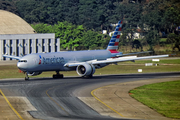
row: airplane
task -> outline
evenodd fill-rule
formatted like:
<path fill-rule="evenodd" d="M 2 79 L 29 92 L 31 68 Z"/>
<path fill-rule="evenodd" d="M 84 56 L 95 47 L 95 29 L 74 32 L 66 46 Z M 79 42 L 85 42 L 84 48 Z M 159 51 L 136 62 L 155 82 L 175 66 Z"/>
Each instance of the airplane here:
<path fill-rule="evenodd" d="M 136 57 L 131 56 L 125 57 L 123 56 L 128 55 L 137 54 L 135 53 L 124 54 L 121 52 L 117 52 L 119 41 L 122 25 L 122 21 L 119 21 L 117 27 L 116 25 L 115 31 L 108 44 L 107 49 L 103 50 L 93 50 L 73 51 L 60 52 L 40 53 L 34 53 L 26 55 L 22 57 L 9 55 L 3 55 L 3 57 L 15 59 L 19 60 L 17 63 L 17 67 L 22 71 L 25 73 L 25 80 L 29 80 L 29 76 L 33 76 L 41 74 L 42 72 L 49 71 L 56 71 L 56 74 L 53 75 L 53 78 L 63 78 L 63 74 L 60 74 L 59 71 L 70 71 L 75 70 L 79 76 L 84 77 L 92 77 L 95 72 L 95 70 L 106 66 L 113 63 L 116 64 L 119 62 L 128 61 L 132 61 L 144 59 L 146 59 L 167 57 L 170 55 L 158 55 L 154 56 Z M 144 52 L 140 52 L 138 53 L 142 53 Z"/>

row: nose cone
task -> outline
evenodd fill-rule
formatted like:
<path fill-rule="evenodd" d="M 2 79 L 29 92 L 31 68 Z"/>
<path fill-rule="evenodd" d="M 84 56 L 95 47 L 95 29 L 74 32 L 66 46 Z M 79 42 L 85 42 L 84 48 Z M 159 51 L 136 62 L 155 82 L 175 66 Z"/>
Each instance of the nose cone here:
<path fill-rule="evenodd" d="M 18 68 L 23 71 L 26 71 L 26 67 L 25 63 L 18 62 L 17 65 Z"/>
<path fill-rule="evenodd" d="M 19 61 L 17 64 L 17 67 L 21 70 L 22 70 L 23 66 Z"/>

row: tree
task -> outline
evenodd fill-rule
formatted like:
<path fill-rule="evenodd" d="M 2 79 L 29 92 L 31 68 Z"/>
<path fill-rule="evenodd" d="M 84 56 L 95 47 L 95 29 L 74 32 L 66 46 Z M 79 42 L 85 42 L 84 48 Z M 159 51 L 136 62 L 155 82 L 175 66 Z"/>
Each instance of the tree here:
<path fill-rule="evenodd" d="M 132 49 L 135 48 L 137 52 L 137 49 L 140 49 L 140 51 L 143 51 L 143 47 L 140 41 L 136 39 L 136 41 L 135 39 L 132 43 Z"/>
<path fill-rule="evenodd" d="M 73 45 L 77 43 L 77 41 L 78 43 L 80 39 L 77 38 L 76 41 L 75 39 L 75 35 L 76 37 L 75 32 L 77 30 L 73 30 L 76 29 L 76 26 L 72 24 L 67 22 L 67 21 L 64 22 L 58 22 L 58 23 L 54 25 L 55 29 L 56 37 L 60 38 L 61 42 L 61 46 L 65 49 L 70 50 L 68 49 L 72 50 L 74 47 Z M 74 39 L 75 41 L 74 43 Z"/>
<path fill-rule="evenodd" d="M 32 23 L 31 27 L 32 25 L 33 29 L 36 29 L 34 30 L 38 33 L 53 33 L 54 31 L 52 26 L 50 25 L 45 24 L 41 23 L 34 25 Z"/>
<path fill-rule="evenodd" d="M 153 47 L 157 44 L 159 43 L 160 38 L 157 32 L 158 31 L 151 30 L 149 32 L 148 30 L 147 36 L 146 34 L 145 38 L 150 48 L 149 49 L 150 51 L 154 51 L 154 48 Z"/>
<path fill-rule="evenodd" d="M 102 35 L 98 34 L 98 33 L 91 30 L 87 30 L 89 31 L 85 32 L 82 38 L 82 40 L 83 40 L 81 45 L 79 46 L 83 49 L 90 49 L 88 50 L 94 49 L 98 49 L 101 45 L 103 43 L 101 43 L 103 39 Z"/>
<path fill-rule="evenodd" d="M 15 5 L 14 1 L 6 0 L 1 0 L 0 3 L 0 9 L 3 10 L 9 11 L 13 13 L 18 14 L 18 11 Z"/>
<path fill-rule="evenodd" d="M 93 49 L 97 49 L 106 48 L 110 38 L 105 35 L 100 34 L 97 32 L 90 30 L 85 30 L 87 29 L 82 26 L 84 25 L 75 25 L 70 23 L 66 21 L 64 22 L 58 22 L 57 24 L 51 25 L 41 23 L 33 25 L 32 26 L 36 31 L 38 33 L 55 33 L 55 37 L 58 38 L 60 38 L 60 41 L 62 49 L 70 50 L 74 50 Z M 106 38 L 108 39 L 105 39 Z"/>
<path fill-rule="evenodd" d="M 170 33 L 167 38 L 167 42 L 171 44 L 172 45 L 172 49 L 174 52 L 176 47 L 178 50 L 179 52 L 180 50 L 180 35 L 174 34 L 175 33 Z"/>
<path fill-rule="evenodd" d="M 18 12 L 19 12 L 21 17 L 25 19 L 27 22 L 31 24 L 32 23 L 37 23 L 41 21 L 43 22 L 41 23 L 46 23 L 45 20 L 46 16 L 42 15 L 44 16 L 41 15 L 45 12 L 44 9 L 44 4 L 43 6 L 42 2 L 34 0 L 20 0 L 22 1 L 17 1 L 16 4 L 18 7 Z"/>

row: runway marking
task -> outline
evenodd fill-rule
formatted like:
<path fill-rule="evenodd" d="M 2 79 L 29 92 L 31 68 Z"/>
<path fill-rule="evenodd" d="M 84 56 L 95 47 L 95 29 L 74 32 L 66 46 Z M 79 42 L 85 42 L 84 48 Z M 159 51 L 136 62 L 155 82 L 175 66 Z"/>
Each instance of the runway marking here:
<path fill-rule="evenodd" d="M 57 105 L 64 111 L 68 114 L 70 114 L 61 106 L 51 97 L 50 96 L 48 93 L 48 91 L 55 88 L 55 87 L 51 87 L 53 88 L 49 88 L 46 92 L 46 95 Z M 57 87 L 59 86 L 55 86 Z"/>
<path fill-rule="evenodd" d="M 93 91 L 91 91 L 91 95 L 100 102 L 113 111 L 122 117 L 125 117 L 117 111 L 109 106 L 107 104 L 102 101 L 100 99 L 94 95 L 94 91 L 98 90 L 99 89 L 103 88 L 104 87 L 112 86 L 112 85 L 107 85 L 107 86 L 105 86 L 95 89 Z M 114 84 L 113 84 L 114 85 Z"/>
<path fill-rule="evenodd" d="M 4 94 L 0 88 L 0 92 L 3 96 L 6 101 L 10 107 L 21 120 L 24 120 L 21 116 L 14 108 L 9 101 Z"/>

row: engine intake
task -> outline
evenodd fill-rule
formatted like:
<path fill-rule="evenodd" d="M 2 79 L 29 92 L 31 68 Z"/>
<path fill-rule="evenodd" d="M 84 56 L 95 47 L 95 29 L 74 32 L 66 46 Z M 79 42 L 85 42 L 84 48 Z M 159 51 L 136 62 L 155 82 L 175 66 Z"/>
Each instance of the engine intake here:
<path fill-rule="evenodd" d="M 84 64 L 77 66 L 76 71 L 78 74 L 79 75 L 83 77 L 86 76 L 92 76 L 95 72 L 95 67 L 94 66 L 87 63 L 84 63 Z"/>

